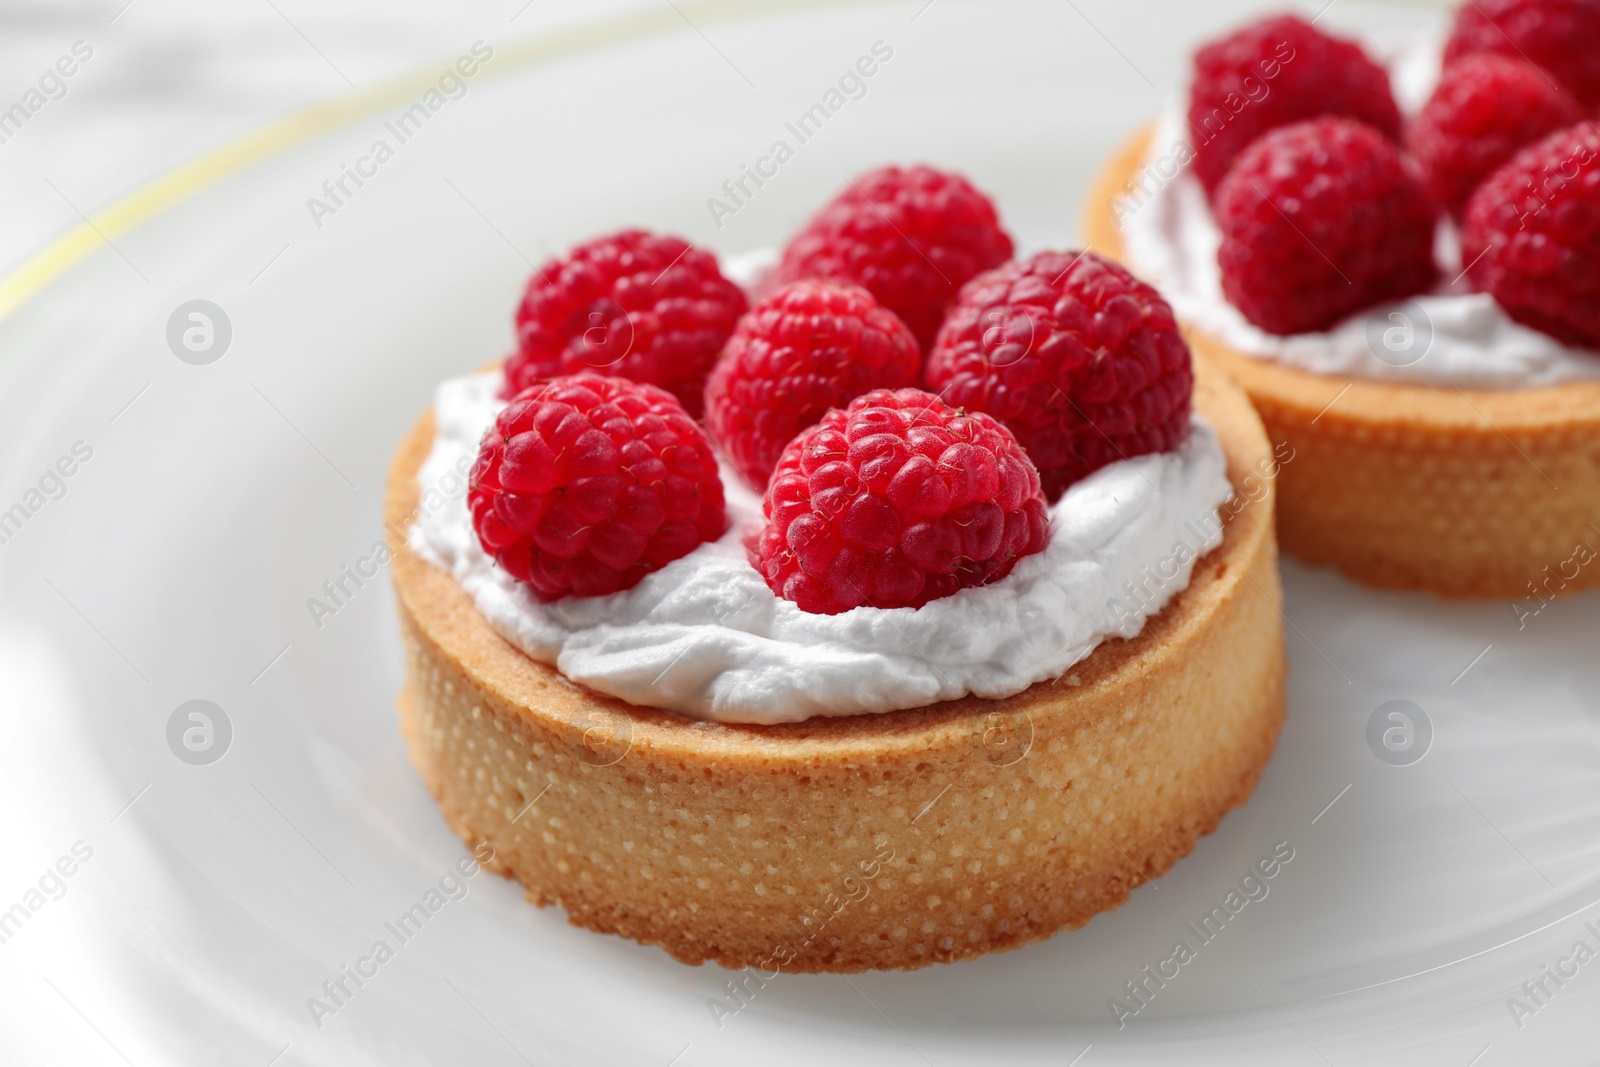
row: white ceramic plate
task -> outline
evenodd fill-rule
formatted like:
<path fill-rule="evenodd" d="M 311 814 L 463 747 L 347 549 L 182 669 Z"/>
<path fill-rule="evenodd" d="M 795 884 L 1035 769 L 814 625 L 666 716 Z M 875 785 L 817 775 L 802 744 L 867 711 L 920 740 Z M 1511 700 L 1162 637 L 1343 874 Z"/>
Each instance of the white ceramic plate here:
<path fill-rule="evenodd" d="M 307 605 L 378 541 L 381 480 L 391 449 L 441 378 L 484 363 L 508 347 L 512 304 L 532 261 L 598 231 L 644 223 L 735 253 L 778 242 L 852 173 L 886 160 L 922 159 L 962 169 L 993 194 L 1025 247 L 1070 246 L 1086 181 L 1106 152 L 1177 87 L 1191 45 L 1247 13 L 1235 5 L 920 1 L 906 5 L 657 8 L 556 43 L 495 41 L 495 58 L 402 146 L 383 126 L 422 94 L 417 84 L 315 113 L 230 177 L 215 158 L 190 171 L 170 208 L 99 219 L 111 240 L 56 277 L 71 248 L 40 261 L 42 287 L 0 323 L 0 506 L 41 504 L 0 548 L 1 909 L 23 905 L 0 948 L 0 1043 L 8 1063 L 399 1064 L 936 1064 L 1593 1062 L 1600 962 L 1575 963 L 1576 941 L 1600 952 L 1600 598 L 1561 594 L 1536 614 L 1364 591 L 1326 573 L 1286 564 L 1291 715 L 1257 795 L 1164 878 L 1082 930 L 1006 955 L 906 974 L 779 977 L 720 1027 L 709 1005 L 729 978 L 527 907 L 515 885 L 481 874 L 403 946 L 385 928 L 465 855 L 408 765 L 392 711 L 401 669 L 386 574 L 346 587 L 338 612 L 315 620 Z M 719 228 L 705 205 L 880 39 L 894 57 Z M 176 359 L 166 336 L 175 308 L 199 298 L 221 307 L 232 329 L 226 352 L 205 366 Z M 1295 858 L 1207 945 L 1189 929 L 1281 841 Z M 1395 766 L 1368 744 L 1369 719 L 1396 699 L 1432 731 L 1425 759 Z M 168 722 L 196 698 L 222 708 L 232 736 L 213 735 L 208 766 L 175 757 Z M 305 202 L 383 136 L 398 150 L 318 227 Z M 1120 1028 L 1109 1004 L 1183 939 L 1197 954 Z M 307 1003 L 383 939 L 395 952 L 334 1014 L 314 1019 Z M 1438 13 L 1351 3 L 1328 11 L 1329 24 L 1381 31 L 1437 25 Z M 44 473 L 78 444 L 92 455 L 58 483 Z"/>

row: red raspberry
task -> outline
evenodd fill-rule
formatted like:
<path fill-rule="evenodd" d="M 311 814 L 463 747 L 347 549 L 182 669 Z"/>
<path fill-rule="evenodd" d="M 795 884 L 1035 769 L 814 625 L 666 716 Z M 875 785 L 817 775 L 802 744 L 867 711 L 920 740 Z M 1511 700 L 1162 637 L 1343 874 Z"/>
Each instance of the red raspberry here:
<path fill-rule="evenodd" d="M 1520 58 L 1539 65 L 1590 109 L 1600 104 L 1600 8 L 1594 0 L 1473 0 L 1460 6 L 1444 56 L 1447 64 L 1464 55 L 1479 52 L 1493 52 Z"/>
<path fill-rule="evenodd" d="M 819 212 L 789 244 L 773 276 L 773 285 L 813 276 L 858 283 L 907 324 L 924 349 L 932 342 L 949 303 L 969 278 L 1012 257 L 1012 240 L 1001 227 L 991 201 L 961 176 L 920 165 L 904 169 L 891 166 L 860 175 L 845 192 Z"/>
<path fill-rule="evenodd" d="M 512 576 L 529 585 L 540 600 L 608 594 L 633 587 L 641 578 L 725 532 L 723 488 L 709 440 L 672 396 L 655 386 L 585 373 L 536 384 L 512 399 L 485 436 L 470 477 L 468 500 L 479 542 Z"/>
<path fill-rule="evenodd" d="M 1457 215 L 1474 188 L 1521 147 L 1582 119 L 1580 103 L 1535 67 L 1519 59 L 1488 53 L 1468 54 L 1447 67 L 1435 91 L 1407 132 L 1407 147 L 1426 172 L 1428 184 L 1437 201 Z"/>
<path fill-rule="evenodd" d="M 592 371 L 656 385 L 672 393 L 695 418 L 700 414 L 704 379 L 748 304 L 742 289 L 723 277 L 712 254 L 674 238 L 631 229 L 577 246 L 567 257 L 549 260 L 531 276 L 515 318 L 520 350 L 505 363 L 506 397 L 516 395 L 536 381 L 554 376 Z"/>
<path fill-rule="evenodd" d="M 817 422 L 828 409 L 841 406 L 874 388 L 898 388 L 917 384 L 921 371 L 921 353 L 914 335 L 895 315 L 878 305 L 869 292 L 856 286 L 814 279 L 791 283 L 768 296 L 741 320 L 706 385 L 706 420 L 710 430 L 752 485 L 764 488 L 785 446 L 803 429 Z"/>
<path fill-rule="evenodd" d="M 1482 183 L 1467 204 L 1463 225 L 1463 261 L 1470 264 L 1468 272 L 1476 287 L 1492 294 L 1511 317 L 1570 344 L 1600 349 L 1600 133 L 1588 122 L 1555 133 L 1520 152 Z"/>
<path fill-rule="evenodd" d="M 1400 137 L 1401 118 L 1392 94 L 1388 74 L 1354 42 L 1328 35 L 1296 16 L 1281 16 L 1261 20 L 1199 50 L 1195 56 L 1188 117 L 1195 153 L 1193 168 L 1209 195 L 1214 194 L 1233 160 L 1254 140 L 1269 129 L 1321 115 L 1344 115 L 1359 119 L 1392 138 Z"/>
<path fill-rule="evenodd" d="M 1043 549 L 1048 539 L 1048 516 L 1037 473 L 1009 431 L 987 415 L 958 413 L 927 392 L 909 389 L 872 391 L 842 409 L 834 409 L 796 438 L 782 454 L 764 498 L 766 525 L 753 548 L 755 565 L 775 593 L 810 613 L 835 614 L 857 607 L 916 607 L 964 588 L 993 583 L 1008 574 L 1018 559 Z"/>
<path fill-rule="evenodd" d="M 1278 335 L 1325 329 L 1351 313 L 1383 301 L 1401 299 L 1428 288 L 1436 278 L 1433 249 L 1436 206 L 1397 148 L 1374 129 L 1347 118 L 1324 117 L 1275 129 L 1243 151 L 1216 194 L 1215 210 L 1222 236 L 1218 257 L 1224 294 L 1251 322 Z"/>
<path fill-rule="evenodd" d="M 1190 351 L 1179 332 L 1171 308 L 1156 291 L 1113 262 L 1087 251 L 1078 254 L 1045 252 L 983 274 L 967 284 L 942 329 L 924 370 L 928 387 L 956 406 L 989 413 L 1011 429 L 1039 470 L 1045 494 L 1052 502 L 1075 481 L 1113 461 L 1174 449 L 1187 434 L 1193 379 Z"/>

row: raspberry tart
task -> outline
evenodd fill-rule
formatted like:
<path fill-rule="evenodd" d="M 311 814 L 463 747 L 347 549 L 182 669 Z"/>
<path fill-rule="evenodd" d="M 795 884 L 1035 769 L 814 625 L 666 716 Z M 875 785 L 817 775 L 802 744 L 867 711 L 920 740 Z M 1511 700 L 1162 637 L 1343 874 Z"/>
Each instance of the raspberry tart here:
<path fill-rule="evenodd" d="M 1245 389 L 1285 458 L 1277 514 L 1285 550 L 1373 585 L 1468 597 L 1523 598 L 1600 585 L 1600 568 L 1582 567 L 1600 545 L 1600 137 L 1585 115 L 1595 103 L 1600 6 L 1577 0 L 1502 0 L 1462 5 L 1447 41 L 1394 42 L 1369 50 L 1290 16 L 1257 22 L 1197 52 L 1189 98 L 1133 137 L 1109 161 L 1085 205 L 1085 233 L 1092 247 L 1121 258 L 1172 301 L 1192 347 Z"/>
<path fill-rule="evenodd" d="M 537 322 L 537 371 L 525 347 L 503 365 L 447 382 L 397 450 L 388 479 L 386 518 L 406 666 L 400 718 L 414 761 L 452 828 L 541 905 L 560 905 L 574 924 L 660 946 L 680 960 L 775 972 L 914 968 L 1019 946 L 1086 922 L 1169 868 L 1252 792 L 1284 716 L 1284 668 L 1273 518 L 1275 456 L 1245 396 L 1185 348 L 1170 307 L 1150 288 L 1097 254 L 1048 253 L 976 267 L 958 292 L 918 291 L 914 320 L 937 322 L 925 361 L 915 332 L 871 285 L 877 275 L 773 277 L 741 317 L 714 256 L 676 243 L 688 271 L 659 290 L 640 281 L 675 240 L 635 232 L 586 245 L 534 273 L 518 322 Z M 919 239 L 969 247 L 978 194 L 937 192 Z M 601 368 L 613 336 L 655 339 Z M 702 399 L 691 408 L 685 384 L 699 376 Z"/>

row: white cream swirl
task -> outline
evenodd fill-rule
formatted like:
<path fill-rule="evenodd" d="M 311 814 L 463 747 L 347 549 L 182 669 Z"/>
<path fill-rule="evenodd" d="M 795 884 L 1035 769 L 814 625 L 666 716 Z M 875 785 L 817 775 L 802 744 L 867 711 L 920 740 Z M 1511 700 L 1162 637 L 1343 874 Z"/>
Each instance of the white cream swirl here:
<path fill-rule="evenodd" d="M 482 551 L 462 495 L 439 495 L 440 505 L 422 510 L 408 537 L 412 548 L 455 580 L 496 630 L 519 649 L 576 682 L 635 704 L 669 709 L 691 717 L 728 722 L 771 723 L 917 707 L 970 694 L 1002 698 L 1064 673 L 1109 637 L 1133 637 L 1189 580 L 1194 560 L 1221 542 L 1218 508 L 1232 496 L 1220 442 L 1197 415 L 1179 449 L 1112 464 L 1073 486 L 1050 510 L 1051 537 L 1046 549 L 1020 561 L 1006 579 L 909 609 L 859 608 L 833 616 L 809 614 L 774 595 L 748 561 L 742 538 L 761 522 L 760 500 L 729 468 L 722 471 L 731 527 L 726 535 L 647 576 L 633 589 L 606 596 L 541 603 Z M 425 491 L 458 481 L 499 409 L 500 374 L 491 372 L 445 381 L 436 391 L 436 441 L 417 478 Z"/>

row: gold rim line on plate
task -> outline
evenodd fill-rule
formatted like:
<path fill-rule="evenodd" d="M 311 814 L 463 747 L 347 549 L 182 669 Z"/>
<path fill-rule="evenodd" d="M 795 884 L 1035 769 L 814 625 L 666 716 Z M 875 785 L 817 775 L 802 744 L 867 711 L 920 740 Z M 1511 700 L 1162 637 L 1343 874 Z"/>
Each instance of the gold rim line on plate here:
<path fill-rule="evenodd" d="M 323 134 L 411 98 L 434 86 L 444 59 L 382 83 L 310 105 L 239 136 L 171 170 L 88 217 L 0 278 L 0 322 L 96 251 L 176 205 L 231 176 Z M 677 31 L 693 34 L 700 25 L 733 23 L 797 10 L 852 6 L 847 0 L 774 0 L 759 4 L 729 0 L 706 0 L 632 12 L 613 18 L 537 33 L 498 48 L 494 65 L 482 72 L 489 79 L 529 67 L 565 59 L 612 45 L 649 39 Z"/>

